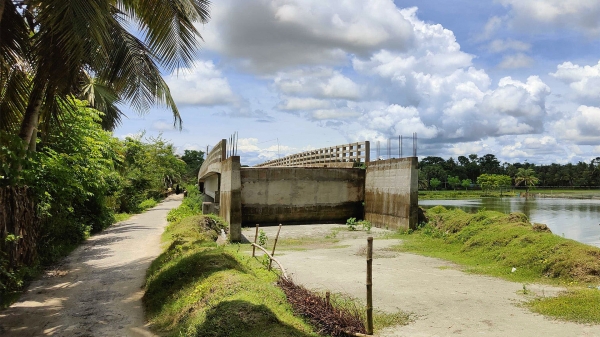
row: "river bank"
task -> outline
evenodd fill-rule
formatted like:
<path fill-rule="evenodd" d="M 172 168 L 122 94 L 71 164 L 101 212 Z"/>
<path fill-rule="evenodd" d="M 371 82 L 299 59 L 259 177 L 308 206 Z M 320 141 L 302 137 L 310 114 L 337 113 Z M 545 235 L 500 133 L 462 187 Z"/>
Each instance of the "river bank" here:
<path fill-rule="evenodd" d="M 463 190 L 419 191 L 419 200 L 458 200 L 484 198 L 524 197 L 526 196 L 526 191 L 522 189 L 516 189 L 518 190 L 495 191 L 469 190 Z M 583 190 L 569 189 L 532 189 L 528 192 L 527 197 L 540 198 L 554 198 L 577 199 L 595 199 L 600 200 L 600 190 L 598 189 Z"/>

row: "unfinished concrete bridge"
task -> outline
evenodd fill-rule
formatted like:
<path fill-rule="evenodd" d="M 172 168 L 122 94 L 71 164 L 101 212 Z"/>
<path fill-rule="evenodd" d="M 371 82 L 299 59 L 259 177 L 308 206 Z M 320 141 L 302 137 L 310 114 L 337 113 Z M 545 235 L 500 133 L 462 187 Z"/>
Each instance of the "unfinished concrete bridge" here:
<path fill-rule="evenodd" d="M 313 150 L 291 155 L 250 167 L 241 167 L 240 156 L 232 155 L 231 144 L 228 149 L 227 139 L 223 139 L 212 148 L 200 169 L 198 176 L 199 187 L 205 198 L 202 211 L 217 213 L 229 223 L 231 242 L 241 241 L 241 225 L 270 224 L 320 223 L 345 222 L 349 217 L 364 218 L 377 227 L 395 229 L 416 227 L 418 214 L 418 177 L 416 156 L 403 158 L 370 161 L 370 145 L 368 141 L 341 145 Z"/>

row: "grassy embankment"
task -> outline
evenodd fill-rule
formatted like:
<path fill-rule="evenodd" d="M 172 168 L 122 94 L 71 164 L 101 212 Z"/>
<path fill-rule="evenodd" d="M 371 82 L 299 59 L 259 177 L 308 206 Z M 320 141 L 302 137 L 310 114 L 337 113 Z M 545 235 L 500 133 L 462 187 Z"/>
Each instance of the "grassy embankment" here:
<path fill-rule="evenodd" d="M 512 281 L 524 283 L 524 290 L 527 283 L 547 283 L 566 286 L 568 291 L 555 298 L 536 298 L 527 304 L 533 311 L 561 319 L 585 323 L 600 323 L 600 291 L 594 288 L 600 284 L 600 248 L 593 247 L 546 232 L 535 230 L 525 215 L 520 213 L 505 214 L 491 211 L 483 211 L 473 214 L 458 210 L 447 210 L 439 205 L 426 211 L 430 221 L 417 231 L 400 234 L 404 243 L 394 248 L 399 251 L 411 252 L 452 261 L 463 266 L 465 271 L 499 277 Z M 514 266 L 516 271 L 512 272 Z"/>
<path fill-rule="evenodd" d="M 291 307 L 287 302 L 284 294 L 275 284 L 278 275 L 265 269 L 260 261 L 238 251 L 239 245 L 216 246 L 215 240 L 221 228 L 225 228 L 223 221 L 216 217 L 199 215 L 198 204 L 192 201 L 193 197 L 184 199 L 183 205 L 169 214 L 170 223 L 163 237 L 168 247 L 152 264 L 147 274 L 144 299 L 147 316 L 154 329 L 167 336 L 229 336 L 233 337 L 254 336 L 297 336 L 301 337 L 318 336 L 304 320 L 293 315 Z"/>

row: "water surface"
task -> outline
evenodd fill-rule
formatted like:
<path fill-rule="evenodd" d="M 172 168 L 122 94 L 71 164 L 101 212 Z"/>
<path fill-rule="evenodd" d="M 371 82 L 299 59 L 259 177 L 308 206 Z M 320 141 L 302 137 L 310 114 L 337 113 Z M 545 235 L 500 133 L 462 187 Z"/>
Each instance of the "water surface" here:
<path fill-rule="evenodd" d="M 486 198 L 462 200 L 419 200 L 419 205 L 428 208 L 437 205 L 441 205 L 447 208 L 458 208 L 471 213 L 483 208 L 505 213 L 518 212 L 526 214 L 532 222 L 545 224 L 556 234 L 587 244 L 600 247 L 600 200 L 552 198 L 533 198 L 507 197 L 505 198 Z"/>

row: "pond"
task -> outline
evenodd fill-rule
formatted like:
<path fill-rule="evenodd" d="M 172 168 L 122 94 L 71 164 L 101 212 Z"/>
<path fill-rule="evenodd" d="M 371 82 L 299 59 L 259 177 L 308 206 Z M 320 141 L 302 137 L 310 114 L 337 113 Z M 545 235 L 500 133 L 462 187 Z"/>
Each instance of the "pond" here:
<path fill-rule="evenodd" d="M 447 208 L 458 208 L 468 212 L 473 213 L 483 208 L 505 213 L 518 212 L 526 214 L 532 223 L 544 223 L 556 234 L 587 244 L 600 247 L 600 200 L 553 198 L 533 198 L 507 197 L 505 198 L 487 198 L 463 200 L 420 200 L 419 205 L 425 208 L 441 205 Z"/>

